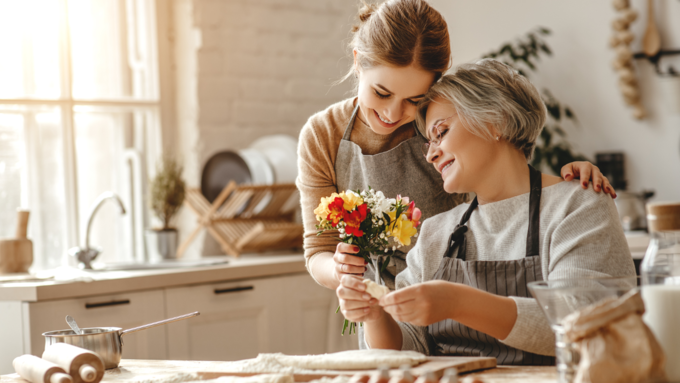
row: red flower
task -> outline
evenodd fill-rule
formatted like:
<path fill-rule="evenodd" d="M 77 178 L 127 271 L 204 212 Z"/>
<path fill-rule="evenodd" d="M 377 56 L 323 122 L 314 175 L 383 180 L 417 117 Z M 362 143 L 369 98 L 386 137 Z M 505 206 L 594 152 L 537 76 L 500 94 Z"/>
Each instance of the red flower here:
<path fill-rule="evenodd" d="M 367 204 L 365 203 L 358 206 L 356 210 L 355 210 L 350 213 L 345 212 L 344 217 L 344 221 L 346 225 L 345 230 L 347 235 L 353 235 L 357 237 L 363 236 L 364 232 L 361 230 L 359 228 L 362 222 L 366 219 L 367 213 Z"/>
<path fill-rule="evenodd" d="M 342 219 L 345 212 L 343 206 L 344 202 L 342 198 L 336 197 L 330 204 L 329 202 L 328 208 L 330 212 L 327 217 L 327 221 L 330 221 L 333 227 L 337 227 L 338 223 Z"/>

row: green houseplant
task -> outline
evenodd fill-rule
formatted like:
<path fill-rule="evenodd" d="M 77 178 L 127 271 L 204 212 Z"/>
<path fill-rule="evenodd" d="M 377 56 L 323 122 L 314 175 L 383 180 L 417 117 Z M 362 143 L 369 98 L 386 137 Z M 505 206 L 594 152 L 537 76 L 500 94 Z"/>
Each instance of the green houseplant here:
<path fill-rule="evenodd" d="M 588 160 L 585 156 L 574 151 L 566 137 L 566 133 L 561 123 L 568 122 L 578 125 L 578 121 L 572 109 L 558 101 L 548 89 L 542 89 L 542 97 L 548 111 L 548 118 L 537 142 L 536 147 L 531 163 L 535 168 L 540 169 L 546 166 L 559 176 L 562 167 L 571 162 Z M 529 77 L 528 73 L 537 71 L 537 62 L 542 54 L 552 56 L 552 51 L 543 38 L 551 33 L 549 29 L 542 27 L 538 27 L 516 41 L 503 44 L 499 49 L 486 54 L 483 58 L 494 58 L 511 66 L 524 76 Z"/>
<path fill-rule="evenodd" d="M 185 184 L 182 178 L 183 168 L 177 161 L 169 157 L 164 157 L 157 167 L 156 175 L 150 182 L 150 207 L 154 214 L 164 225 L 160 228 L 152 228 L 146 231 L 146 241 L 149 260 L 155 262 L 165 259 L 171 259 L 176 257 L 177 243 L 177 230 L 169 225 L 172 219 L 181 207 L 185 197 Z"/>

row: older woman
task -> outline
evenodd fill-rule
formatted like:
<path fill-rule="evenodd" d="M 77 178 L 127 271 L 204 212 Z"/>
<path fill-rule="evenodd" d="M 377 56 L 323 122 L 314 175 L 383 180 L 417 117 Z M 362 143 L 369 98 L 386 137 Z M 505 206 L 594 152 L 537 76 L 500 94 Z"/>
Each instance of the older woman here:
<path fill-rule="evenodd" d="M 613 201 L 606 195 L 582 189 L 576 181 L 569 182 L 553 176 L 542 174 L 527 164 L 546 118 L 546 111 L 536 88 L 524 77 L 498 61 L 486 60 L 475 64 L 464 65 L 431 87 L 419 109 L 418 119 L 430 140 L 422 147 L 427 159 L 442 176 L 445 191 L 449 193 L 476 193 L 473 203 L 460 205 L 425 221 L 417 244 L 407 255 L 407 269 L 396 277 L 396 290 L 377 301 L 366 294 L 364 285 L 358 277 L 344 276 L 337 291 L 343 314 L 350 320 L 364 322 L 366 342 L 372 348 L 413 349 L 432 355 L 472 355 L 495 356 L 500 364 L 553 364 L 554 338 L 548 324 L 526 285 L 529 281 L 589 276 L 616 276 L 635 275 L 634 267 Z"/>

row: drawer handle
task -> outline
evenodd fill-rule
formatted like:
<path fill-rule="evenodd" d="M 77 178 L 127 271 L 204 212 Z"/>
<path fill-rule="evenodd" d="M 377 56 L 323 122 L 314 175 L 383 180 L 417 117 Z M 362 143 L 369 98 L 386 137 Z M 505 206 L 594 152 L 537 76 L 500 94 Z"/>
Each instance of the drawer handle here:
<path fill-rule="evenodd" d="M 244 287 L 239 287 L 220 289 L 215 289 L 213 293 L 217 294 L 231 293 L 243 291 L 254 290 L 254 286 L 242 286 Z"/>
<path fill-rule="evenodd" d="M 108 302 L 92 303 L 86 303 L 85 306 L 86 309 L 91 309 L 95 308 L 111 306 L 122 305 L 130 304 L 130 300 L 126 299 L 127 300 L 112 301 Z"/>

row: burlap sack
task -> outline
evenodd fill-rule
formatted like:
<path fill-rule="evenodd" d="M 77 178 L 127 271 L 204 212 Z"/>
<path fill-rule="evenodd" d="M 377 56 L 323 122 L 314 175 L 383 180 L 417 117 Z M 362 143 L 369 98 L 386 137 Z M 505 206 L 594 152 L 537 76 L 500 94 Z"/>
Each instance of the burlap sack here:
<path fill-rule="evenodd" d="M 567 341 L 576 342 L 581 353 L 580 361 L 575 379 L 575 383 L 623 383 L 662 382 L 667 380 L 664 370 L 666 358 L 655 336 L 643 321 L 642 316 L 645 310 L 643 301 L 639 291 L 632 291 L 619 298 L 613 298 L 585 308 L 567 316 L 562 322 L 566 331 L 565 336 Z"/>

